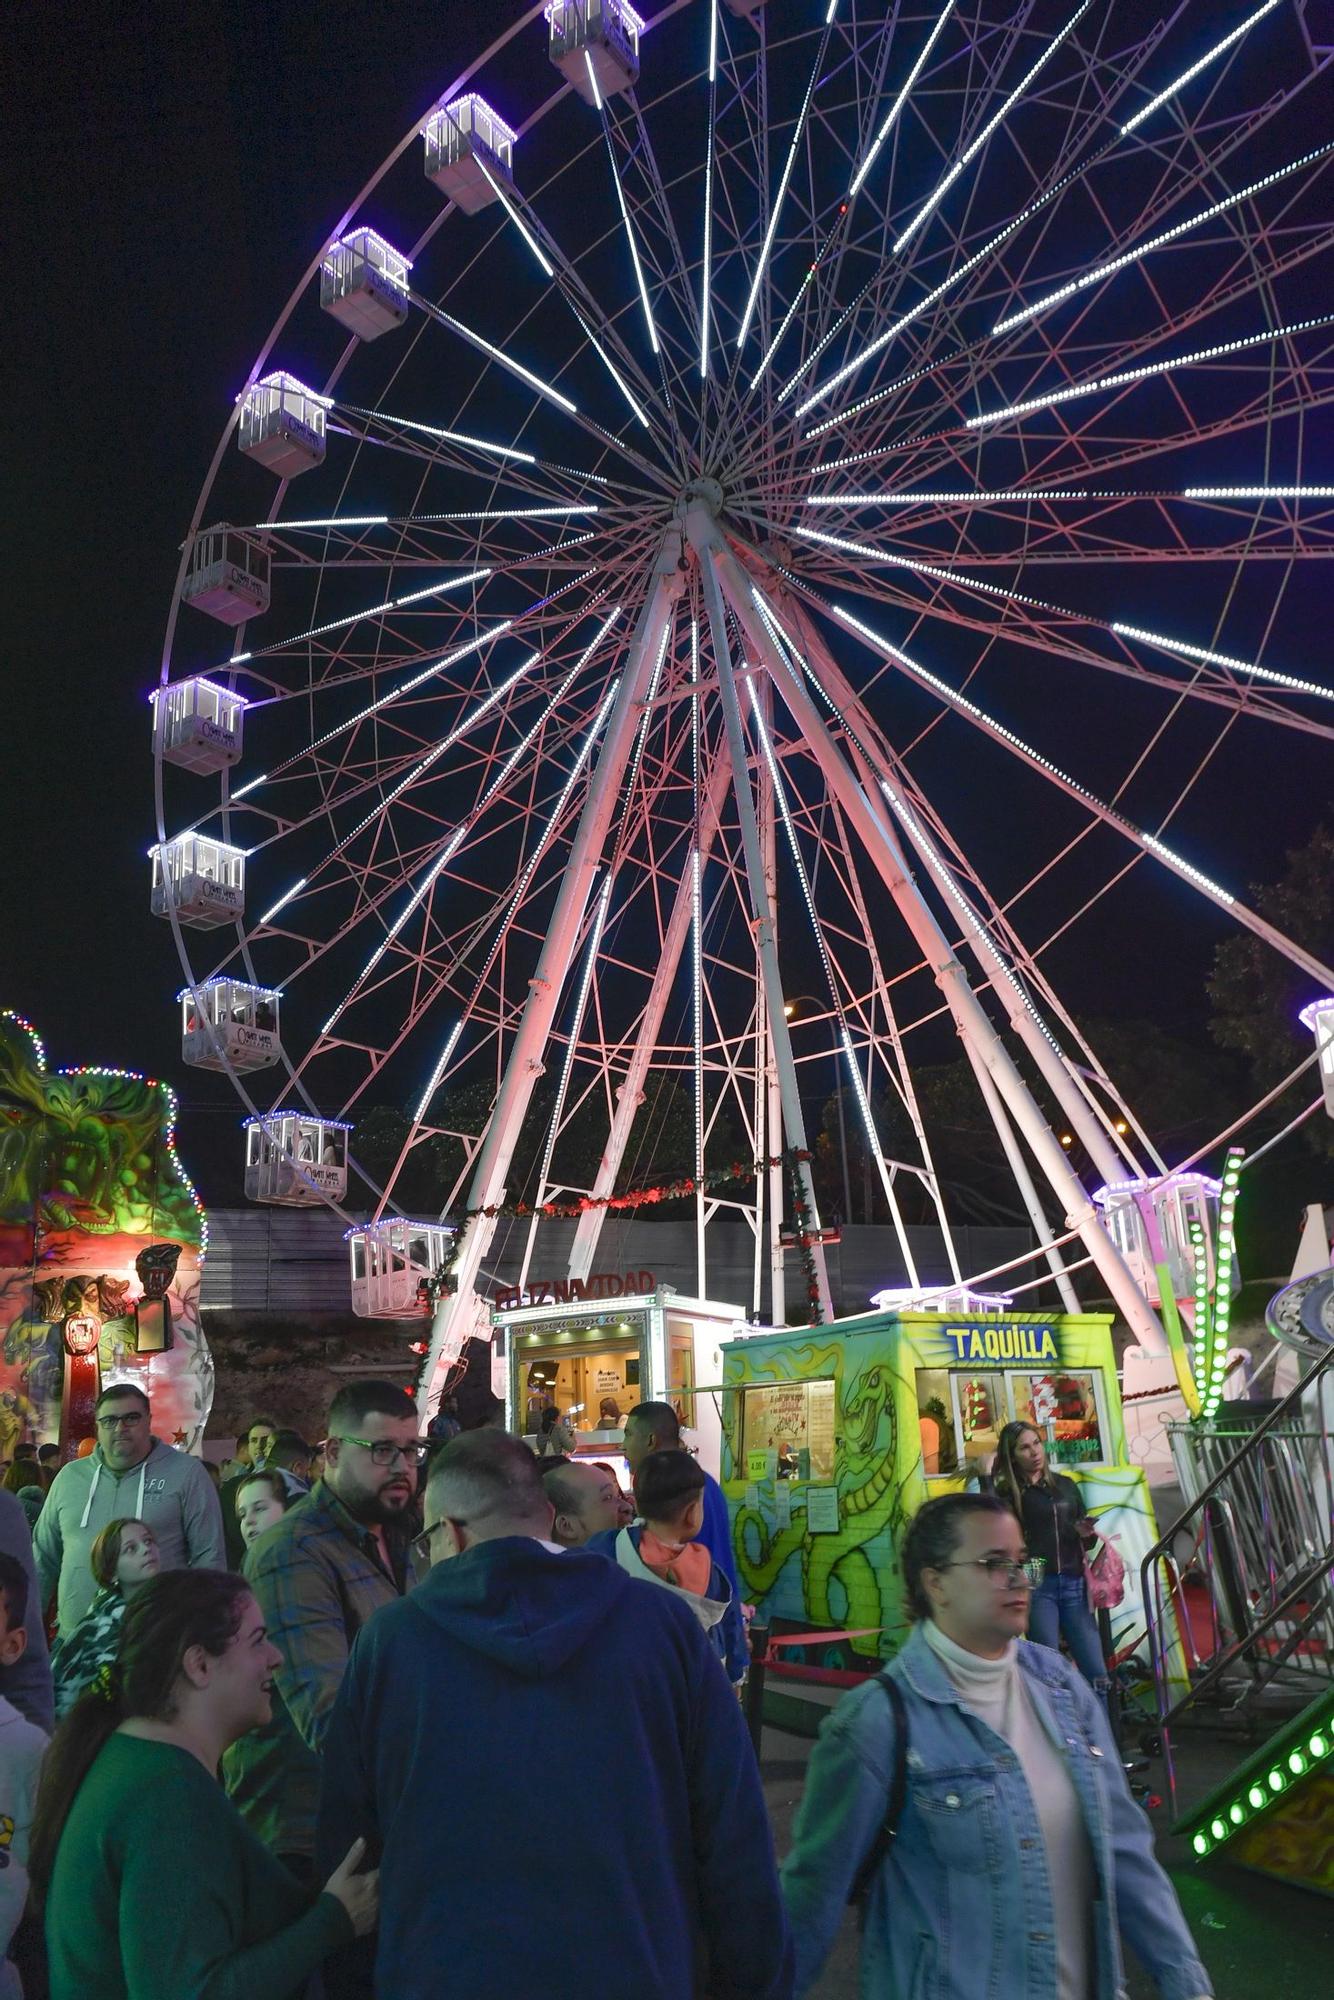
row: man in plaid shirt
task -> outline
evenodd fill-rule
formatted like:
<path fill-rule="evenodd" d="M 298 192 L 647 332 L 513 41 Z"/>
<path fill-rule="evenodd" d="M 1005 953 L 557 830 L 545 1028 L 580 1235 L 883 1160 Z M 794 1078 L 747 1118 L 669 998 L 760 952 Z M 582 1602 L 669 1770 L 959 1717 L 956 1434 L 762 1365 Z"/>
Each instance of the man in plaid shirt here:
<path fill-rule="evenodd" d="M 263 1612 L 269 1637 L 284 1657 L 275 1674 L 272 1722 L 233 1744 L 223 1760 L 227 1791 L 258 1836 L 303 1880 L 311 1874 L 324 1733 L 356 1634 L 376 1610 L 403 1594 L 409 1583 L 408 1546 L 414 1527 L 417 1474 L 421 1453 L 414 1402 L 395 1384 L 371 1380 L 340 1388 L 329 1410 L 325 1476 L 248 1551 L 244 1570 Z"/>

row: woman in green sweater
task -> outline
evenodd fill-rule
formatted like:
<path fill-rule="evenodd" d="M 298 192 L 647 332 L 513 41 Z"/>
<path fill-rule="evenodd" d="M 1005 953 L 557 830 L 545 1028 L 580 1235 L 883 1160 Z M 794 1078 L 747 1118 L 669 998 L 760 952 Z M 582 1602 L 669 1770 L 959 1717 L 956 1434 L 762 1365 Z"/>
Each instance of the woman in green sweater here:
<path fill-rule="evenodd" d="M 249 1831 L 217 1781 L 217 1766 L 226 1747 L 270 1718 L 271 1675 L 281 1656 L 268 1641 L 259 1609 L 244 1579 L 219 1571 L 185 1568 L 144 1583 L 125 1612 L 118 1658 L 62 1722 L 47 1754 L 30 1850 L 30 1880 L 44 1913 L 53 2000 L 288 2000 L 330 1950 L 373 1928 L 378 1905 L 378 1875 L 357 1873 L 365 1848 L 359 1840 L 314 1901 Z"/>

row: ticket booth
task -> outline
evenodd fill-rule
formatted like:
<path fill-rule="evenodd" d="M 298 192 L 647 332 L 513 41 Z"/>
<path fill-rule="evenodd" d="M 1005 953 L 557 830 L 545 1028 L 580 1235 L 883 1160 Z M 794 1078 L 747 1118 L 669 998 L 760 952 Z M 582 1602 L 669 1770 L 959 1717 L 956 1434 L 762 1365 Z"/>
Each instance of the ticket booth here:
<path fill-rule="evenodd" d="M 505 1401 L 507 1429 L 535 1439 L 544 1409 L 554 1405 L 575 1431 L 577 1455 L 611 1459 L 628 1485 L 628 1477 L 619 1457 L 625 1419 L 640 1401 L 667 1401 L 678 1411 L 686 1442 L 716 1478 L 721 1468 L 721 1384 L 723 1344 L 744 1334 L 746 1317 L 739 1306 L 682 1297 L 670 1286 L 652 1284 L 652 1273 L 627 1273 L 531 1285 L 521 1294 L 503 1294 L 492 1311 L 495 1380 Z"/>
<path fill-rule="evenodd" d="M 907 1522 L 928 1497 L 962 1489 L 994 1452 L 1002 1426 L 1019 1418 L 1040 1431 L 1052 1462 L 1084 1488 L 1089 1513 L 1114 1536 L 1127 1571 L 1127 1596 L 1112 1616 L 1113 1641 L 1127 1644 L 1140 1629 L 1139 1562 L 1159 1536 L 1144 1470 L 1128 1458 L 1109 1315 L 1019 1317 L 1005 1309 L 959 1313 L 890 1309 L 819 1327 L 760 1334 L 723 1346 L 722 1477 L 743 1591 L 780 1630 L 873 1628 L 851 1646 L 865 1658 L 892 1656 L 909 1630 L 896 1554 Z"/>

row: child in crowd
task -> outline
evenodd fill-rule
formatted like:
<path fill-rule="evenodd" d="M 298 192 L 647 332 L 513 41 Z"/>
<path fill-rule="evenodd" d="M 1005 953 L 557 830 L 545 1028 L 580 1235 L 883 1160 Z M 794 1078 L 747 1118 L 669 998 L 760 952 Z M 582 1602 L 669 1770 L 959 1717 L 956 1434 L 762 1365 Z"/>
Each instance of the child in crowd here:
<path fill-rule="evenodd" d="M 280 1471 L 266 1469 L 241 1479 L 236 1497 L 236 1515 L 244 1547 L 247 1552 L 257 1539 L 280 1520 L 296 1495 L 290 1491 Z"/>
<path fill-rule="evenodd" d="M 43 1731 L 22 1717 L 7 1699 L 0 1695 L 0 2000 L 22 2000 L 22 1989 L 16 1967 L 7 1956 L 14 1933 L 22 1917 L 28 1896 L 28 1844 L 41 1763 L 48 1739 Z M 13 1667 L 25 1652 L 28 1581 L 23 1565 L 12 1555 L 0 1552 L 0 1666 Z"/>
<path fill-rule="evenodd" d="M 159 1573 L 160 1555 L 154 1532 L 142 1520 L 122 1518 L 109 1522 L 94 1539 L 89 1564 L 98 1589 L 90 1607 L 70 1632 L 58 1638 L 51 1657 L 56 1719 L 59 1723 L 96 1678 L 102 1666 L 116 1657 L 127 1599 L 144 1583 Z"/>
<path fill-rule="evenodd" d="M 748 1652 L 743 1615 L 726 1577 L 699 1538 L 703 1524 L 705 1475 L 692 1456 L 681 1449 L 653 1452 L 642 1460 L 634 1478 L 635 1500 L 642 1524 L 619 1529 L 614 1536 L 597 1538 L 627 1573 L 679 1592 L 706 1631 L 731 1681 L 739 1684 L 748 1667 Z"/>

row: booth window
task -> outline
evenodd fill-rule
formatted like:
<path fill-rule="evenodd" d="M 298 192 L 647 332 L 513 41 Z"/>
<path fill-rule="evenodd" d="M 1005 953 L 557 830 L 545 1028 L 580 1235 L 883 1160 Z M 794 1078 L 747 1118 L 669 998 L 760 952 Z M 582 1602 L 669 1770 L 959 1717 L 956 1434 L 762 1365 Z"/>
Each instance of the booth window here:
<path fill-rule="evenodd" d="M 1102 1463 L 1107 1457 L 1097 1392 L 1096 1370 L 1054 1370 L 1042 1375 L 1006 1371 L 923 1368 L 916 1370 L 916 1396 L 924 1475 L 928 1477 L 971 1477 L 996 1450 L 1001 1428 L 1013 1418 L 1032 1425 L 1041 1435 L 1055 1465 Z"/>
<path fill-rule="evenodd" d="M 1015 1418 L 1032 1423 L 1047 1444 L 1049 1455 L 1056 1464 L 1077 1464 L 1102 1461 L 1104 1454 L 1094 1375 L 1089 1371 L 1053 1371 L 1040 1376 L 1012 1376 Z"/>
<path fill-rule="evenodd" d="M 834 1479 L 835 1382 L 831 1379 L 751 1385 L 742 1388 L 742 1466 L 751 1451 L 775 1451 L 783 1461 L 796 1460 L 796 1478 L 822 1483 Z"/>

